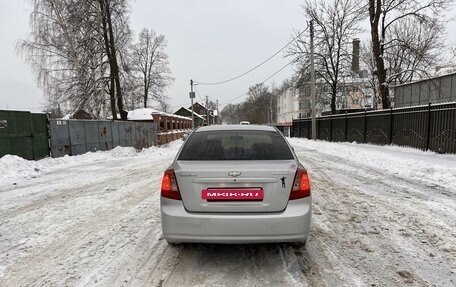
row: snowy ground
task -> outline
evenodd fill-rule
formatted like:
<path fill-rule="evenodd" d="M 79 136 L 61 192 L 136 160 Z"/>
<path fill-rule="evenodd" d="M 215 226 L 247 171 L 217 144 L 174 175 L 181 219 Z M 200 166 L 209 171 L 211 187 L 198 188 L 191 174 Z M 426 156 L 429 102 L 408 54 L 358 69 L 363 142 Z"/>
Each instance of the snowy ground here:
<path fill-rule="evenodd" d="M 313 186 L 314 209 L 311 232 L 307 247 L 284 244 L 250 245 L 201 245 L 197 244 L 170 246 L 161 238 L 159 211 L 159 189 L 162 173 L 172 160 L 182 142 L 176 141 L 165 147 L 148 149 L 138 153 L 130 148 L 117 148 L 108 152 L 89 153 L 79 156 L 37 161 L 27 161 L 14 156 L 6 156 L 0 159 L 0 286 L 456 286 L 456 156 L 427 153 L 405 148 L 319 142 L 296 139 L 289 139 L 300 159 L 309 170 Z"/>

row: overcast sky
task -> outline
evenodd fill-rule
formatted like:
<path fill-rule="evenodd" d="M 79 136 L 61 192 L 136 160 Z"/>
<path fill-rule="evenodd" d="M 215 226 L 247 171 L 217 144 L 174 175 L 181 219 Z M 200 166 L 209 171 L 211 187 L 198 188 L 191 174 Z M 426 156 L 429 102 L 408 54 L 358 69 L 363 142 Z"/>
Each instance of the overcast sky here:
<path fill-rule="evenodd" d="M 307 26 L 301 5 L 303 0 L 228 0 L 224 1 L 204 0 L 137 0 L 132 2 L 130 21 L 136 35 L 142 28 L 153 28 L 157 33 L 164 34 L 168 41 L 168 53 L 170 57 L 170 63 L 175 79 L 174 83 L 168 90 L 172 112 L 183 106 L 190 106 L 190 101 L 188 95 L 190 78 L 200 82 L 217 82 L 229 79 L 245 72 L 264 60 L 280 49 L 290 40 L 293 29 L 302 30 Z M 25 38 L 29 30 L 30 1 L 0 0 L 0 108 L 21 109 L 39 111 L 44 104 L 43 93 L 37 86 L 30 69 L 21 58 L 16 55 L 15 46 L 18 40 Z M 289 59 L 283 58 L 282 52 L 260 68 L 241 78 L 226 84 L 212 86 L 196 85 L 197 93 L 196 101 L 201 101 L 207 95 L 212 102 L 218 100 L 221 108 L 231 102 L 235 103 L 245 100 L 249 86 L 263 81 L 288 63 Z M 274 82 L 277 86 L 285 79 L 291 77 L 292 69 L 288 67 L 266 82 L 269 86 Z M 456 42 L 456 30 L 448 37 Z"/>

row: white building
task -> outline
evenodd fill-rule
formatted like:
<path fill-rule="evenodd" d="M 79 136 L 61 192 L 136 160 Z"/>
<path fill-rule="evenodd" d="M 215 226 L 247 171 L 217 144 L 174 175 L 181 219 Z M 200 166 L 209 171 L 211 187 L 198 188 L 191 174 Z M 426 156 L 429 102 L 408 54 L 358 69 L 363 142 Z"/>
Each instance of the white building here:
<path fill-rule="evenodd" d="M 299 98 L 299 94 L 297 90 L 293 88 L 288 88 L 278 96 L 277 101 L 277 123 L 281 125 L 292 125 L 292 118 L 299 118 L 298 106 Z"/>
<path fill-rule="evenodd" d="M 309 97 L 305 95 L 304 91 L 293 87 L 290 87 L 280 94 L 277 99 L 277 124 L 284 126 L 292 126 L 292 120 L 297 118 L 306 117 L 310 115 L 310 101 Z"/>
<path fill-rule="evenodd" d="M 360 70 L 359 56 L 360 44 L 359 39 L 353 39 L 353 48 L 352 67 L 351 74 L 344 78 L 340 78 L 339 85 L 339 90 L 336 96 L 336 112 L 355 111 L 367 109 L 372 109 L 372 104 L 373 92 L 369 85 L 368 74 L 365 70 Z M 292 87 L 281 93 L 277 99 L 277 124 L 284 126 L 292 126 L 292 119 L 311 117 L 311 103 L 310 99 L 311 95 L 310 82 L 304 82 L 299 89 Z M 315 92 L 316 100 L 315 107 L 317 116 L 324 114 L 330 113 L 331 109 L 330 105 L 331 101 L 331 88 L 323 78 L 317 78 L 315 82 Z"/>

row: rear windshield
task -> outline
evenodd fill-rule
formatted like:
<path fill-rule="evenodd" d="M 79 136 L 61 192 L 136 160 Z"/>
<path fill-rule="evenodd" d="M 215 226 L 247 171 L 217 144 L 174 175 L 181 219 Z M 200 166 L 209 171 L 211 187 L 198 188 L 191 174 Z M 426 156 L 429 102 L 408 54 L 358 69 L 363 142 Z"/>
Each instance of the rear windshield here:
<path fill-rule="evenodd" d="M 284 160 L 293 159 L 292 153 L 284 138 L 278 132 L 270 131 L 213 131 L 209 132 L 195 132 L 186 141 L 178 160 Z"/>

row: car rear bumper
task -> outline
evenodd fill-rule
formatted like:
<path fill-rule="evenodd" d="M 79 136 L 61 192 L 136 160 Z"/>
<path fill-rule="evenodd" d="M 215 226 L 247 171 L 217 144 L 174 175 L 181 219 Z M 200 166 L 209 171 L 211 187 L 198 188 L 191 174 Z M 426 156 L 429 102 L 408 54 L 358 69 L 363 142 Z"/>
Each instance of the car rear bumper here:
<path fill-rule="evenodd" d="M 275 213 L 241 213 L 237 214 L 229 213 L 198 213 L 188 212 L 184 207 L 181 201 L 161 197 L 161 220 L 163 235 L 168 242 L 177 243 L 185 242 L 200 243 L 218 243 L 227 244 L 250 243 L 285 242 L 302 242 L 306 240 L 309 233 L 311 216 L 311 197 L 289 201 L 287 208 L 284 211 Z"/>

